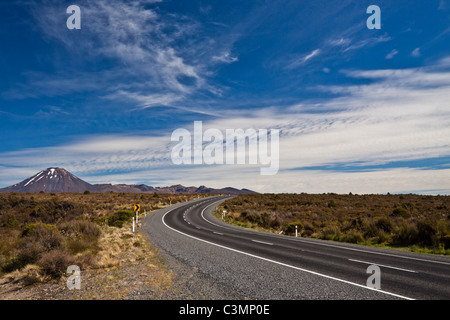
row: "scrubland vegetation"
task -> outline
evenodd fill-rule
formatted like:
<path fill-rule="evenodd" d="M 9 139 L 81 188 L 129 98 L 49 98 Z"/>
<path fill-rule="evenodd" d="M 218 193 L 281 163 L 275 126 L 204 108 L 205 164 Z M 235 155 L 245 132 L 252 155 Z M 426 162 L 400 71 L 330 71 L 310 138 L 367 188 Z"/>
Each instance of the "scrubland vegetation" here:
<path fill-rule="evenodd" d="M 147 213 L 169 205 L 169 196 L 172 200 L 172 204 L 196 198 L 196 195 L 127 194 L 121 193 L 95 194 L 96 193 L 74 194 L 69 193 L 53 194 L 0 194 L 0 277 L 13 273 L 18 273 L 21 281 L 26 284 L 32 284 L 60 278 L 65 274 L 68 266 L 76 265 L 85 270 L 89 268 L 104 268 L 119 263 L 112 257 L 114 253 L 122 247 L 126 249 L 126 245 L 116 242 L 126 238 L 127 242 L 134 243 L 131 232 L 122 232 L 126 228 L 130 230 L 134 204 L 141 204 L 141 217 L 145 209 Z"/>
<path fill-rule="evenodd" d="M 298 226 L 298 236 L 370 245 L 391 247 L 419 252 L 450 255 L 450 196 L 432 196 L 408 194 L 390 195 L 358 195 L 350 194 L 346 195 L 330 194 L 253 194 L 239 196 L 225 202 L 216 210 L 217 217 L 221 218 L 222 212 L 226 210 L 225 221 L 247 228 L 261 229 L 268 231 L 290 235 L 295 235 L 295 226 Z"/>

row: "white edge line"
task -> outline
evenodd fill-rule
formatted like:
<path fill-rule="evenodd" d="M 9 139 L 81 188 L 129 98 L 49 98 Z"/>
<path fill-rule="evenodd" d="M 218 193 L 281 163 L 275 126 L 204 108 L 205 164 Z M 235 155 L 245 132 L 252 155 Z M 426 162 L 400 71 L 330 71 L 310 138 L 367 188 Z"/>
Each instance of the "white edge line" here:
<path fill-rule="evenodd" d="M 373 265 L 377 265 L 377 266 L 389 268 L 398 270 L 403 271 L 414 273 L 417 273 L 417 271 L 410 270 L 397 267 L 389 266 L 376 263 L 369 262 L 357 260 L 352 259 L 348 259 L 349 261 L 353 261 L 354 262 L 366 264 Z"/>
<path fill-rule="evenodd" d="M 259 256 L 255 255 L 228 247 L 204 240 L 190 235 L 177 230 L 169 226 L 165 222 L 165 216 L 176 208 L 173 208 L 165 213 L 162 218 L 163 224 L 168 228 L 174 231 L 183 235 L 202 242 L 222 248 L 228 250 L 242 254 L 276 264 L 297 270 L 305 272 L 319 276 L 337 281 L 355 286 L 369 290 L 389 295 L 408 300 L 413 300 L 415 299 L 404 296 L 381 290 L 372 288 L 345 280 L 337 278 L 305 269 L 297 267 Z M 202 211 L 202 215 L 205 209 L 219 201 L 216 201 L 206 207 Z"/>

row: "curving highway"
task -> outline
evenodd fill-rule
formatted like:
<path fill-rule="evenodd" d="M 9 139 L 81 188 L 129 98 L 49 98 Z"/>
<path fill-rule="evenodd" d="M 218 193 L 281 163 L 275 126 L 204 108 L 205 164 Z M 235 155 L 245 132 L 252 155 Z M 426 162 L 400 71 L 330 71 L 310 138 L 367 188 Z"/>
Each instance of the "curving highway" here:
<path fill-rule="evenodd" d="M 175 205 L 158 211 L 146 217 L 141 228 L 155 245 L 205 274 L 218 283 L 249 299 L 285 300 L 302 299 L 369 299 L 373 300 L 390 299 L 450 299 L 450 258 L 402 252 L 392 250 L 318 240 L 292 237 L 253 231 L 231 226 L 212 216 L 213 209 L 228 197 L 209 197 Z M 379 289 L 367 287 L 367 279 L 373 275 L 367 271 L 370 265 L 376 265 L 379 269 Z"/>

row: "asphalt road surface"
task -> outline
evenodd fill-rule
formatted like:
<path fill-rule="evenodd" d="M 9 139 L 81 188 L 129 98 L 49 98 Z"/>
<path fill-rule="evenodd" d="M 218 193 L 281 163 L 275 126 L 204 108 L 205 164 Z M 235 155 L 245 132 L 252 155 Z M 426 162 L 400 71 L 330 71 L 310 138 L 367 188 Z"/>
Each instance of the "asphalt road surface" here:
<path fill-rule="evenodd" d="M 148 234 L 154 244 L 186 263 L 242 296 L 252 299 L 280 300 L 285 299 L 359 299 L 381 300 L 386 299 L 450 299 L 450 259 L 445 257 L 408 253 L 385 249 L 327 241 L 294 237 L 254 231 L 231 226 L 212 216 L 212 210 L 227 197 L 209 197 L 179 204 L 160 210 L 144 218 L 142 230 Z M 368 287 L 368 278 L 376 276 L 367 269 L 373 265 L 379 268 L 379 289 L 373 287 L 376 282 L 371 280 Z"/>

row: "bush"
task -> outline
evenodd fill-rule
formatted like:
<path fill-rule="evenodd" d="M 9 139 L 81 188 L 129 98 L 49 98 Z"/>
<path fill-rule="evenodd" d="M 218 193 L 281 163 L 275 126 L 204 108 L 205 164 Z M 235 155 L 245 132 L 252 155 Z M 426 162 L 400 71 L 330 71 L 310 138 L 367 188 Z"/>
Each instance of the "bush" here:
<path fill-rule="evenodd" d="M 340 239 L 340 241 L 352 243 L 360 243 L 364 242 L 364 238 L 360 231 L 352 229 L 343 235 Z"/>
<path fill-rule="evenodd" d="M 107 216 L 106 219 L 109 226 L 113 226 L 115 227 L 122 228 L 124 223 L 129 222 L 131 221 L 134 216 L 135 212 L 126 210 L 122 210 L 117 212 L 110 216 Z"/>
<path fill-rule="evenodd" d="M 381 230 L 378 233 L 378 234 L 375 239 L 375 242 L 379 244 L 388 243 L 390 240 L 390 235 L 385 232 Z"/>
<path fill-rule="evenodd" d="M 393 231 L 393 225 L 392 221 L 388 218 L 386 217 L 382 217 L 375 222 L 376 227 L 380 230 L 385 231 L 383 232 L 389 233 Z"/>
<path fill-rule="evenodd" d="M 90 221 L 84 220 L 73 220 L 62 224 L 59 228 L 64 235 L 71 237 L 84 236 L 82 237 L 98 238 L 101 234 L 101 230 L 99 226 L 95 223 Z"/>
<path fill-rule="evenodd" d="M 379 232 L 378 228 L 377 228 L 375 223 L 372 221 L 365 220 L 362 225 L 362 227 L 361 229 L 363 230 L 364 238 L 369 239 L 367 238 L 372 238 L 377 236 Z"/>
<path fill-rule="evenodd" d="M 442 237 L 440 241 L 443 243 L 445 249 L 450 249 L 450 235 L 446 235 Z"/>
<path fill-rule="evenodd" d="M 340 239 L 341 235 L 341 233 L 338 227 L 334 226 L 329 226 L 331 227 L 325 227 L 322 231 L 322 232 L 319 236 L 320 239 L 328 240 L 332 240 L 336 241 Z"/>
<path fill-rule="evenodd" d="M 394 209 L 391 215 L 391 216 L 396 217 L 409 218 L 411 217 L 411 213 L 406 209 L 402 207 L 398 207 Z"/>
<path fill-rule="evenodd" d="M 8 214 L 5 219 L 4 226 L 4 227 L 9 228 L 17 228 L 21 225 L 20 224 L 15 215 L 11 214 Z"/>
<path fill-rule="evenodd" d="M 397 245 L 403 246 L 407 246 L 414 245 L 415 244 L 417 240 L 418 232 L 417 228 L 415 224 L 411 222 L 403 222 L 397 229 L 395 233 L 392 238 L 392 244 Z"/>
<path fill-rule="evenodd" d="M 28 242 L 35 242 L 39 243 L 43 247 L 45 251 L 48 251 L 59 248 L 63 245 L 63 238 L 55 226 L 47 224 L 37 223 L 39 224 L 30 224 L 25 227 L 22 232 L 22 237 L 26 237 Z"/>
<path fill-rule="evenodd" d="M 300 234 L 301 231 L 304 227 L 302 223 L 298 221 L 290 223 L 285 226 L 285 233 L 288 235 L 295 235 L 295 228 L 297 225 L 297 229 Z"/>
<path fill-rule="evenodd" d="M 45 253 L 38 262 L 38 266 L 42 268 L 42 273 L 46 276 L 56 279 L 58 279 L 66 273 L 67 267 L 75 263 L 75 259 L 63 250 L 52 250 L 52 251 Z"/>
<path fill-rule="evenodd" d="M 26 242 L 22 244 L 22 245 L 14 258 L 2 267 L 2 271 L 7 273 L 15 270 L 19 270 L 23 268 L 29 264 L 33 264 L 37 262 L 40 258 L 43 252 L 45 252 L 45 248 L 39 243 L 35 242 Z"/>
<path fill-rule="evenodd" d="M 434 247 L 438 245 L 438 240 L 436 227 L 435 226 L 431 221 L 427 220 L 421 220 L 416 222 L 417 230 L 417 243 L 424 246 Z"/>

